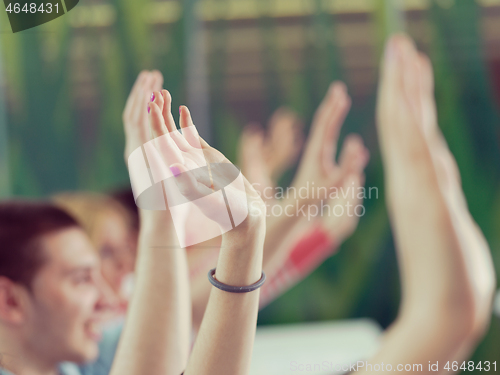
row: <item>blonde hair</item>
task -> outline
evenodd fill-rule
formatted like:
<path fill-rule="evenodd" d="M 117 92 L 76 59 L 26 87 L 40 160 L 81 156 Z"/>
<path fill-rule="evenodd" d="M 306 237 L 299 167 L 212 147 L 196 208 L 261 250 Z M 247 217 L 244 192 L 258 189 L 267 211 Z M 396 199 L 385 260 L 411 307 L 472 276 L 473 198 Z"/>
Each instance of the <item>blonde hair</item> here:
<path fill-rule="evenodd" d="M 102 194 L 82 192 L 64 192 L 53 196 L 52 200 L 54 204 L 74 217 L 87 233 L 92 241 L 95 242 L 95 238 L 99 222 L 103 217 L 111 212 L 116 214 L 123 219 L 128 228 L 132 225 L 132 218 L 130 212 L 119 202 L 111 197 Z"/>

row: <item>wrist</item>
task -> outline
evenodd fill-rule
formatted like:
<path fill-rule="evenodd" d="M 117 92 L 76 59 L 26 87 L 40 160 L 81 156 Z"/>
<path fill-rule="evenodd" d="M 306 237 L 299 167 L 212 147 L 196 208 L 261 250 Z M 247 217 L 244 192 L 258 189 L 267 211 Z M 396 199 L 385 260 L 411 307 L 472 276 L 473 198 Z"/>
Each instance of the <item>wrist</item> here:
<path fill-rule="evenodd" d="M 256 241 L 260 238 L 264 239 L 266 230 L 266 220 L 265 216 L 259 215 L 253 215 L 250 211 L 245 220 L 237 226 L 231 230 L 227 232 L 222 235 L 223 242 L 231 242 L 237 239 L 238 242 L 247 241 L 251 242 Z"/>
<path fill-rule="evenodd" d="M 140 232 L 141 236 L 149 236 L 160 239 L 164 242 L 172 243 L 173 242 L 178 243 L 177 236 L 171 215 L 169 210 L 159 211 L 147 210 L 139 209 L 140 223 Z"/>
<path fill-rule="evenodd" d="M 166 222 L 170 222 L 172 219 L 169 210 L 160 211 L 152 210 L 147 210 L 139 208 L 139 214 L 141 226 L 149 227 L 153 227 L 161 224 Z"/>
<path fill-rule="evenodd" d="M 228 235 L 223 236 L 216 272 L 216 279 L 229 285 L 240 286 L 249 285 L 254 283 L 260 279 L 262 271 L 263 252 L 265 233 L 265 221 L 263 224 L 248 230 L 242 231 L 233 230 L 227 233 Z"/>

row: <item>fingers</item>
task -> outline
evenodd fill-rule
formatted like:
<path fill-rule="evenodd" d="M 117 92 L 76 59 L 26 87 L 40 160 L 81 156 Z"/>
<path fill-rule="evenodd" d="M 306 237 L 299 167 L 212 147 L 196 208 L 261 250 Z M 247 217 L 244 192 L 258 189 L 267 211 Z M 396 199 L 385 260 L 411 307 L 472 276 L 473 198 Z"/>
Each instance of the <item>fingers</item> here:
<path fill-rule="evenodd" d="M 184 106 L 179 106 L 180 114 L 180 125 L 184 135 L 189 144 L 194 148 L 211 149 L 211 147 L 199 134 L 194 124 L 188 107 Z"/>
<path fill-rule="evenodd" d="M 156 102 L 157 101 L 153 101 L 149 103 L 150 119 L 150 125 L 153 138 L 156 138 L 168 133 L 168 131 L 165 125 L 161 110 L 159 106 Z"/>
<path fill-rule="evenodd" d="M 161 91 L 162 87 L 163 87 L 163 80 L 164 82 L 163 76 L 160 71 L 156 70 L 152 70 L 151 73 L 153 77 L 153 84 L 151 88 L 151 91 Z"/>
<path fill-rule="evenodd" d="M 386 48 L 381 75 L 381 81 L 378 94 L 377 113 L 377 124 L 382 153 L 386 167 L 390 171 L 393 167 L 404 168 L 405 163 L 412 163 L 427 164 L 430 156 L 423 126 L 424 116 L 422 97 L 422 90 L 420 82 L 420 69 L 418 55 L 413 42 L 407 37 L 403 35 L 396 35 L 389 39 Z"/>
<path fill-rule="evenodd" d="M 424 132 L 428 140 L 430 149 L 434 157 L 442 160 L 439 162 L 446 170 L 449 182 L 461 187 L 461 180 L 459 170 L 455 160 L 449 149 L 445 139 L 437 123 L 437 114 L 436 105 L 434 97 L 434 81 L 432 65 L 429 58 L 424 54 L 420 52 L 419 56 L 421 96 Z"/>
<path fill-rule="evenodd" d="M 159 107 L 161 113 L 163 110 L 164 104 L 164 100 L 162 95 L 160 91 L 153 91 L 150 98 L 150 101 L 153 102 Z"/>
<path fill-rule="evenodd" d="M 301 149 L 303 142 L 303 135 L 302 131 L 303 125 L 299 118 L 292 110 L 282 107 L 273 114 L 269 123 L 268 134 L 265 141 L 265 156 L 271 175 L 277 178 L 288 168 L 295 163 Z"/>
<path fill-rule="evenodd" d="M 171 133 L 170 134 L 172 138 L 175 142 L 181 151 L 187 152 L 188 151 L 192 148 L 183 135 L 177 130 L 176 130 Z M 200 148 L 199 146 L 198 149 Z"/>
<path fill-rule="evenodd" d="M 199 149 L 202 148 L 199 134 L 193 122 L 189 109 L 185 106 L 180 106 L 180 126 L 182 130 L 182 133 L 188 144 L 195 148 Z"/>
<path fill-rule="evenodd" d="M 161 94 L 164 102 L 164 105 L 162 109 L 162 113 L 164 118 L 164 121 L 168 130 L 168 132 L 172 132 L 177 131 L 177 128 L 173 117 L 171 111 L 172 98 L 170 93 L 166 90 L 162 90 Z"/>
<path fill-rule="evenodd" d="M 340 156 L 339 160 L 339 164 L 342 171 L 347 174 L 350 173 L 358 173 L 363 171 L 366 166 L 368 162 L 370 157 L 368 149 L 364 146 L 362 138 L 356 134 L 351 134 L 346 137 L 343 145 Z"/>
<path fill-rule="evenodd" d="M 180 124 L 181 130 L 190 126 L 194 126 L 190 112 L 187 106 L 181 106 L 179 107 L 180 117 Z"/>
<path fill-rule="evenodd" d="M 399 42 L 400 54 L 402 58 L 402 63 L 404 67 L 403 72 L 403 80 L 406 97 L 408 101 L 419 126 L 423 127 L 421 86 L 420 77 L 421 77 L 419 55 L 416 49 L 416 47 L 412 40 L 408 38 L 402 38 Z"/>
<path fill-rule="evenodd" d="M 133 95 L 131 104 L 130 120 L 135 124 L 140 124 L 144 125 L 146 124 L 145 120 L 147 115 L 146 110 L 149 97 L 150 88 L 153 82 L 153 76 L 148 71 L 144 76 L 144 78 L 138 85 Z"/>
<path fill-rule="evenodd" d="M 200 136 L 199 138 L 202 149 L 211 149 L 212 147 Z"/>
<path fill-rule="evenodd" d="M 162 90 L 161 92 L 154 92 L 152 97 L 160 109 L 163 118 L 163 122 L 167 131 L 176 144 L 179 149 L 184 152 L 189 151 L 190 145 L 184 137 L 177 129 L 173 116 L 171 112 L 171 103 L 172 101 L 170 93 L 166 90 Z M 198 147 L 196 148 L 201 148 L 198 140 Z M 192 137 L 193 144 L 196 144 Z M 193 131 L 189 132 L 192 136 Z"/>
<path fill-rule="evenodd" d="M 314 132 L 313 136 L 318 137 L 317 142 L 320 142 L 320 162 L 326 174 L 333 174 L 334 165 L 333 161 L 335 157 L 339 133 L 342 125 L 347 115 L 351 105 L 351 100 L 347 93 L 346 86 L 342 83 L 338 82 L 331 85 L 330 90 L 320 108 L 312 130 Z"/>
<path fill-rule="evenodd" d="M 197 200 L 198 199 L 209 195 L 213 192 L 211 188 L 203 183 L 197 180 L 193 171 L 189 171 L 184 165 L 177 163 L 170 166 L 170 169 L 175 178 L 175 181 L 179 190 L 184 197 L 191 201 Z"/>
<path fill-rule="evenodd" d="M 312 127 L 312 131 L 319 137 L 328 136 L 330 140 L 335 140 L 335 135 L 338 135 L 342 124 L 349 110 L 351 102 L 350 98 L 347 93 L 347 89 L 344 83 L 340 82 L 334 82 L 331 85 L 325 98 L 316 112 Z"/>
<path fill-rule="evenodd" d="M 129 116 L 134 108 L 133 102 L 136 100 L 139 94 L 140 93 L 145 81 L 149 74 L 149 72 L 144 70 L 139 74 L 132 88 L 126 103 L 124 113 L 124 117 Z"/>
<path fill-rule="evenodd" d="M 397 35 L 390 38 L 386 43 L 380 74 L 379 97 L 381 96 L 380 92 L 391 94 L 403 88 L 403 74 L 398 48 L 398 42 L 402 37 L 401 35 Z"/>
<path fill-rule="evenodd" d="M 174 141 L 172 140 L 164 123 L 163 116 L 158 106 L 154 101 L 149 104 L 150 108 L 150 124 L 153 137 L 155 140 L 155 145 L 167 165 L 170 165 L 176 163 L 182 163 L 184 159 L 181 152 Z"/>
<path fill-rule="evenodd" d="M 143 114 L 145 109 L 144 103 L 145 105 L 149 98 L 147 93 L 160 90 L 163 83 L 163 77 L 160 72 L 156 70 L 151 72 L 143 70 L 138 76 L 132 88 L 126 103 L 124 113 L 124 117 L 126 116 L 130 117 L 134 113 L 136 118 L 138 113 Z"/>

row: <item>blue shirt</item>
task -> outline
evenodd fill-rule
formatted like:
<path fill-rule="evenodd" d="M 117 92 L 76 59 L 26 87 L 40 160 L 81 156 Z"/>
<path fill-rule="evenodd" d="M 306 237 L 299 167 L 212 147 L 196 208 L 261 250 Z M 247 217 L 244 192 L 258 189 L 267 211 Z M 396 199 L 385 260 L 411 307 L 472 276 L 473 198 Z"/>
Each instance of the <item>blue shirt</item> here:
<path fill-rule="evenodd" d="M 78 365 L 71 363 L 62 363 L 60 366 L 60 375 L 108 375 L 111 369 L 111 368 L 123 326 L 122 323 L 113 327 L 106 329 L 103 334 L 103 338 L 99 344 L 99 355 L 95 362 L 82 365 Z M 0 368 L 0 375 L 15 375 L 1 368 Z"/>

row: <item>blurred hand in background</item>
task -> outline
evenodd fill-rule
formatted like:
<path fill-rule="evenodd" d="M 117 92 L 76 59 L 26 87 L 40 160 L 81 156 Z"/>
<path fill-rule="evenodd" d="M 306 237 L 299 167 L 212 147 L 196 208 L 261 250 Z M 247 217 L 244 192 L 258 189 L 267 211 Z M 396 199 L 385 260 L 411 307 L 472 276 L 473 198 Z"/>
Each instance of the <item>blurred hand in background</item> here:
<path fill-rule="evenodd" d="M 369 154 L 360 137 L 354 134 L 347 136 L 339 160 L 339 164 L 335 163 L 336 145 L 341 126 L 350 106 L 350 101 L 343 83 L 333 83 L 315 116 L 300 165 L 292 188 L 307 190 L 307 198 L 301 202 L 301 198 L 285 196 L 282 201 L 278 200 L 277 182 L 283 173 L 297 161 L 302 144 L 302 124 L 292 111 L 281 108 L 274 113 L 270 121 L 269 130 L 265 133 L 258 124 L 250 124 L 244 130 L 240 139 L 240 160 L 242 171 L 261 194 L 268 205 L 268 211 L 271 217 L 268 226 L 264 267 L 268 273 L 269 280 L 262 290 L 261 307 L 269 303 L 316 269 L 323 261 L 336 252 L 340 244 L 352 234 L 357 226 L 360 216 L 354 213 L 354 208 L 362 203 L 363 198 L 358 193 L 358 189 L 364 185 L 364 169 L 369 159 Z M 307 217 L 296 213 L 295 208 L 303 205 L 307 203 Z M 273 206 L 280 206 L 279 215 L 273 215 Z M 337 194 L 330 194 L 330 188 L 337 188 Z M 319 188 L 327 193 L 318 197 Z M 287 210 L 288 206 L 293 206 L 294 210 Z M 314 215 L 309 216 L 310 208 Z M 292 212 L 291 218 L 287 212 Z"/>
<path fill-rule="evenodd" d="M 483 235 L 470 215 L 462 189 L 457 165 L 438 126 L 434 90 L 432 67 L 428 57 L 417 51 L 413 42 L 407 36 L 395 35 L 387 44 L 381 71 L 377 110 L 377 125 L 384 166 L 388 210 L 394 233 L 400 270 L 402 289 L 402 299 L 399 316 L 389 329 L 378 353 L 369 362 L 391 364 L 395 370 L 398 364 L 423 364 L 423 373 L 432 373 L 427 364 L 439 362 L 441 373 L 447 361 L 456 361 L 460 364 L 470 355 L 486 331 L 491 317 L 493 295 L 496 282 L 489 247 Z"/>

